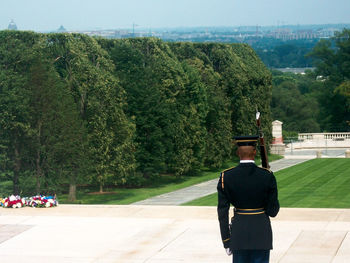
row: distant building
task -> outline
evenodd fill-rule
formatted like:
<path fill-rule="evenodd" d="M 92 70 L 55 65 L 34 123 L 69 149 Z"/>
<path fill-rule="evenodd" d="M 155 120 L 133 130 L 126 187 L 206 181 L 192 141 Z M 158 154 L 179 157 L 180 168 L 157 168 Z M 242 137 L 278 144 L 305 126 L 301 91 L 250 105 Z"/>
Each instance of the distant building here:
<path fill-rule="evenodd" d="M 17 26 L 13 20 L 12 19 L 8 26 L 8 30 L 17 30 Z"/>
<path fill-rule="evenodd" d="M 276 68 L 276 70 L 278 70 L 282 72 L 287 73 L 287 72 L 289 73 L 300 74 L 304 75 L 307 70 L 313 71 L 316 69 L 313 67 L 297 68 L 292 68 L 286 67 L 288 68 Z"/>
<path fill-rule="evenodd" d="M 67 31 L 63 26 L 62 24 L 58 29 L 57 32 L 62 33 L 67 32 Z"/>

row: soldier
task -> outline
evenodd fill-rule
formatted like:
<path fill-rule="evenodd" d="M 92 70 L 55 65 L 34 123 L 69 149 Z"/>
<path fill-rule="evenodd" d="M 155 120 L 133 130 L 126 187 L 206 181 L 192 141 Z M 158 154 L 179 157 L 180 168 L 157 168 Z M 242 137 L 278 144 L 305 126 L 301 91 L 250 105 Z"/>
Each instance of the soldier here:
<path fill-rule="evenodd" d="M 269 262 L 270 251 L 272 248 L 272 231 L 269 217 L 275 217 L 280 209 L 278 199 L 277 186 L 275 177 L 270 170 L 256 166 L 254 160 L 256 153 L 256 145 L 258 136 L 242 136 L 234 138 L 238 147 L 237 153 L 240 159 L 240 163 L 237 167 L 228 169 L 222 172 L 217 186 L 218 196 L 218 204 L 217 209 L 221 235 L 224 247 L 228 255 L 233 254 L 233 263 L 262 263 Z M 234 215 L 229 228 L 229 212 L 230 204 L 234 205 Z"/>

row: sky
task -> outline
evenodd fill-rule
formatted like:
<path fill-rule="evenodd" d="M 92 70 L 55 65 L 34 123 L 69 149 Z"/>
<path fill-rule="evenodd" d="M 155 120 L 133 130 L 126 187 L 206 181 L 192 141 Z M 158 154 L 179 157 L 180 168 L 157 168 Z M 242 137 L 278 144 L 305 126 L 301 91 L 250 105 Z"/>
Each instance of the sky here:
<path fill-rule="evenodd" d="M 350 23 L 350 0 L 0 0 L 0 30 L 6 29 L 12 18 L 20 30 L 55 31 L 62 25 L 68 30 L 109 29 L 130 29 L 134 23 L 140 28 L 208 27 L 217 26 L 264 26 L 324 24 Z"/>

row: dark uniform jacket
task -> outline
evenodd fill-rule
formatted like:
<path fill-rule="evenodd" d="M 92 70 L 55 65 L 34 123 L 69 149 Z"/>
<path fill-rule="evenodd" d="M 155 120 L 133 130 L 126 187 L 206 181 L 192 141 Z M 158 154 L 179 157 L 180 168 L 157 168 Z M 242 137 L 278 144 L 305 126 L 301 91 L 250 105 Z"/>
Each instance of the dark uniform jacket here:
<path fill-rule="evenodd" d="M 253 163 L 240 163 L 237 167 L 226 170 L 222 172 L 217 186 L 218 194 L 218 215 L 222 240 L 225 248 L 229 247 L 233 250 L 252 249 L 263 249 L 267 250 L 272 249 L 272 231 L 269 217 L 275 217 L 279 210 L 279 205 L 277 193 L 277 186 L 275 177 L 271 171 L 257 166 Z M 230 204 L 234 205 L 234 216 L 232 219 L 231 236 L 229 228 L 229 212 Z M 245 214 L 244 211 L 251 211 L 260 209 L 260 213 Z"/>

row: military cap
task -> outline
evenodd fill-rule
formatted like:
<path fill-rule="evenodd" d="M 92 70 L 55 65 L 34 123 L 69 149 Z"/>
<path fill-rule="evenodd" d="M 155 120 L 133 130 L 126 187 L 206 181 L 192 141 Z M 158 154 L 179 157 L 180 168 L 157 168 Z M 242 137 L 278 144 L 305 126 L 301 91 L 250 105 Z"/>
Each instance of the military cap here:
<path fill-rule="evenodd" d="M 257 141 L 259 137 L 258 135 L 251 135 L 247 136 L 235 136 L 234 139 L 237 146 L 251 146 L 255 147 L 257 143 Z"/>

